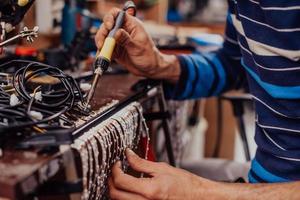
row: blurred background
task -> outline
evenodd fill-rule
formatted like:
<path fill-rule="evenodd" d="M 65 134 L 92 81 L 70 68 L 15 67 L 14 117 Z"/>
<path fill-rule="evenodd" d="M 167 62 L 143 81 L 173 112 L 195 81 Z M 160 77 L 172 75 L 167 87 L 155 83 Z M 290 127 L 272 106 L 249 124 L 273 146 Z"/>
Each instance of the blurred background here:
<path fill-rule="evenodd" d="M 179 163 L 192 162 L 200 162 L 205 158 L 219 158 L 243 163 L 247 160 L 244 151 L 245 141 L 249 145 L 251 158 L 253 157 L 256 147 L 254 141 L 254 120 L 251 102 L 242 98 L 243 92 L 233 92 L 222 97 L 196 101 L 182 102 L 169 102 L 174 114 L 173 120 L 174 144 Z M 12 55 L 28 59 L 35 59 L 76 72 L 77 68 L 81 66 L 85 67 L 91 64 L 97 50 L 94 41 L 94 35 L 101 24 L 103 16 L 113 7 L 122 7 L 124 0 L 36 0 L 35 4 L 27 14 L 20 27 L 25 26 L 32 27 L 36 25 L 40 28 L 40 34 L 36 41 L 29 45 L 21 41 L 14 46 L 11 51 Z M 227 13 L 227 1 L 221 0 L 135 0 L 138 10 L 137 17 L 143 21 L 146 29 L 162 52 L 174 54 L 212 51 L 222 46 L 223 35 Z M 156 152 L 158 160 L 164 160 L 164 149 L 162 140 L 156 139 Z M 233 113 L 234 109 L 238 109 L 242 107 L 243 113 Z M 246 134 L 247 141 L 241 139 L 241 134 Z M 241 99 L 237 104 L 233 99 Z"/>

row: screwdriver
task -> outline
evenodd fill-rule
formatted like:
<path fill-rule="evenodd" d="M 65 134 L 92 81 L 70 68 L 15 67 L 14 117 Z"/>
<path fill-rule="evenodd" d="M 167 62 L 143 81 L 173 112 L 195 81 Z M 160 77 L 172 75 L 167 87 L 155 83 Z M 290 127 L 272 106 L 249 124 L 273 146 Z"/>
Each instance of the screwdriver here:
<path fill-rule="evenodd" d="M 85 109 L 89 109 L 88 108 L 93 97 L 99 80 L 102 75 L 108 68 L 110 66 L 112 55 L 116 45 L 115 35 L 118 30 L 120 29 L 123 24 L 126 12 L 128 12 L 133 15 L 137 14 L 136 13 L 136 9 L 135 4 L 131 1 L 127 1 L 124 5 L 124 9 L 119 12 L 117 17 L 115 21 L 114 27 L 112 29 L 109 33 L 104 42 L 102 49 L 97 53 L 95 62 L 94 63 L 94 69 L 95 67 L 94 75 L 92 83 L 91 88 L 88 94 L 87 99 L 85 106 Z"/>

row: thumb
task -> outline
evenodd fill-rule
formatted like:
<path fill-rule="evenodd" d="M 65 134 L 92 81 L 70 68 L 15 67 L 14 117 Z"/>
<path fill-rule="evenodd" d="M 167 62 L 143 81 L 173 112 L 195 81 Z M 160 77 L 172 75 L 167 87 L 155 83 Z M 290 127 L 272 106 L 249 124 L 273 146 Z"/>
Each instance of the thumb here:
<path fill-rule="evenodd" d="M 126 154 L 129 164 L 131 167 L 133 169 L 139 172 L 145 173 L 150 175 L 154 173 L 158 170 L 157 167 L 157 163 L 149 161 L 146 160 L 141 158 L 137 155 L 131 150 L 127 148 L 126 150 Z"/>
<path fill-rule="evenodd" d="M 117 41 L 117 44 L 123 47 L 127 46 L 131 41 L 131 38 L 128 32 L 127 32 L 123 29 L 119 29 L 116 33 L 115 37 L 116 43 Z"/>

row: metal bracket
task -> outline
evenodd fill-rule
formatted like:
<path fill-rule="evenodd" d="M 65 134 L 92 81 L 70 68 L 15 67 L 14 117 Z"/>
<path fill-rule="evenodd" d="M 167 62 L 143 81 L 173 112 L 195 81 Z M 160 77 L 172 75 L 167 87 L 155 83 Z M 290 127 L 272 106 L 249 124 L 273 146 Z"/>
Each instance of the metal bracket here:
<path fill-rule="evenodd" d="M 0 46 L 1 47 L 5 46 L 6 45 L 11 42 L 20 38 L 26 38 L 26 41 L 30 43 L 32 43 L 34 40 L 34 38 L 38 37 L 38 32 L 39 28 L 40 27 L 36 26 L 32 29 L 28 29 L 27 27 L 24 27 L 22 31 L 20 31 L 20 33 L 15 36 L 3 41 L 1 41 Z"/>

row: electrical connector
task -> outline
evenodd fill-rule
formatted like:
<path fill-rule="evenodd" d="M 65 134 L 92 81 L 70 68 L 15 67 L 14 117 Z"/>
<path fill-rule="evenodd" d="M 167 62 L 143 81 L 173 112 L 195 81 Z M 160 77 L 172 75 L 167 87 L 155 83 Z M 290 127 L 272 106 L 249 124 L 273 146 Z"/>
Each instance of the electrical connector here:
<path fill-rule="evenodd" d="M 42 120 L 43 118 L 43 114 L 40 112 L 34 111 L 30 111 L 29 114 L 31 117 L 37 120 Z"/>
<path fill-rule="evenodd" d="M 20 104 L 21 102 L 17 96 L 16 94 L 12 94 L 10 97 L 10 106 L 15 106 Z"/>

